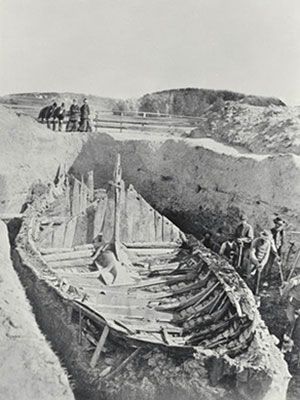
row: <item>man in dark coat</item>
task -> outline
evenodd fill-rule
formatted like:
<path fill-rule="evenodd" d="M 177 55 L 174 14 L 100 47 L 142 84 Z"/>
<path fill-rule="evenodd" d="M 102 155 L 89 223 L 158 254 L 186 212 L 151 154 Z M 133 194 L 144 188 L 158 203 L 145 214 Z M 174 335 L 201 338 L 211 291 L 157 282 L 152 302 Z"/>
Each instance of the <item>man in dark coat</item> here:
<path fill-rule="evenodd" d="M 55 132 L 56 128 L 56 124 L 58 121 L 58 127 L 59 131 L 62 131 L 62 127 L 65 115 L 65 106 L 63 102 L 61 105 L 62 106 L 57 107 L 54 113 L 53 125 L 53 129 Z"/>
<path fill-rule="evenodd" d="M 51 120 L 53 120 L 55 111 L 57 106 L 57 103 L 55 102 L 54 101 L 53 105 L 49 106 L 47 111 L 46 114 L 47 127 L 50 129 L 51 129 Z"/>
<path fill-rule="evenodd" d="M 48 112 L 48 111 L 51 106 L 46 106 L 42 108 L 39 113 L 38 118 L 39 122 L 44 123 L 45 119 L 46 121 L 46 116 Z"/>
<path fill-rule="evenodd" d="M 240 213 L 240 221 L 235 231 L 235 238 L 239 248 L 237 263 L 237 269 L 241 268 L 241 273 L 244 273 L 248 266 L 249 252 L 251 243 L 254 237 L 253 227 L 248 223 L 248 219 L 245 213 Z"/>
<path fill-rule="evenodd" d="M 238 247 L 234 239 L 235 239 L 233 234 L 229 234 L 228 239 L 227 241 L 223 242 L 220 249 L 219 254 L 225 258 L 234 266 L 236 265 L 238 253 Z"/>
<path fill-rule="evenodd" d="M 90 116 L 90 111 L 88 103 L 86 97 L 84 100 L 84 104 L 81 106 L 80 111 L 80 115 L 81 119 L 80 124 L 80 131 L 85 132 L 91 132 L 92 130 L 91 128 L 89 116 Z"/>
<path fill-rule="evenodd" d="M 69 119 L 68 123 L 67 128 L 66 130 L 70 132 L 73 131 L 78 131 L 78 124 L 80 112 L 80 109 L 77 103 L 76 99 L 74 99 L 69 111 Z"/>

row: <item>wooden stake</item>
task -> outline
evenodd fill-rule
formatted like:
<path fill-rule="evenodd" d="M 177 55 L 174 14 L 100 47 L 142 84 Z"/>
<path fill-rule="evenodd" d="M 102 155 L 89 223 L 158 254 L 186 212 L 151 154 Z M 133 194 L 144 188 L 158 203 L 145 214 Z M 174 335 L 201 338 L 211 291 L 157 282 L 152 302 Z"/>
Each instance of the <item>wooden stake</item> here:
<path fill-rule="evenodd" d="M 97 363 L 104 345 L 109 332 L 109 327 L 106 325 L 105 325 L 98 343 L 97 344 L 96 348 L 91 360 L 90 365 L 93 369 L 95 367 Z"/>

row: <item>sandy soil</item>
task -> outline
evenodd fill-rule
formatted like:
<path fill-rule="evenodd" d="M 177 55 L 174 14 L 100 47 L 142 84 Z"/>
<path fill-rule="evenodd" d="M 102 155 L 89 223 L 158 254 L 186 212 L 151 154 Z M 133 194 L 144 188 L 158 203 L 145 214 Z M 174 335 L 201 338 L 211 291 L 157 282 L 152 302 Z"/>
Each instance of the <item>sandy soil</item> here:
<path fill-rule="evenodd" d="M 74 399 L 65 371 L 61 366 L 58 359 L 51 349 L 49 344 L 39 330 L 20 282 L 11 264 L 7 230 L 5 224 L 0 220 L 0 259 L 1 263 L 0 276 L 0 359 L 0 398 L 4 400 L 69 400 Z"/>
<path fill-rule="evenodd" d="M 211 107 L 202 115 L 203 119 L 199 124 L 199 128 L 192 133 L 192 137 L 211 137 L 229 144 L 242 146 L 251 151 L 258 154 L 279 153 L 291 153 L 300 154 L 300 111 L 299 107 L 280 107 L 276 106 L 260 107 L 234 102 L 226 102 L 223 106 L 217 107 Z"/>

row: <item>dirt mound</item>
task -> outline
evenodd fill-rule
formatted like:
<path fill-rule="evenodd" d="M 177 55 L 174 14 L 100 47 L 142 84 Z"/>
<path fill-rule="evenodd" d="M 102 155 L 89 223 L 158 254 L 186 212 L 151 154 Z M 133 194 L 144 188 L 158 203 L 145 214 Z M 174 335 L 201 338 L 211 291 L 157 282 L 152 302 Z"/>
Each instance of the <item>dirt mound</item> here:
<path fill-rule="evenodd" d="M 28 191 L 33 182 L 40 180 L 47 183 L 48 181 L 53 179 L 60 164 L 70 165 L 81 149 L 85 136 L 81 134 L 54 132 L 35 122 L 32 118 L 23 116 L 18 117 L 14 112 L 9 111 L 0 105 L 0 134 L 1 146 L 0 169 L 0 212 L 19 212 L 23 203 L 25 202 Z"/>
<path fill-rule="evenodd" d="M 202 115 L 203 119 L 199 123 L 199 128 L 195 130 L 191 133 L 191 137 L 211 137 L 228 144 L 241 146 L 253 152 L 260 153 L 285 153 L 289 152 L 300 155 L 300 111 L 299 107 L 279 107 L 273 106 L 265 107 L 261 107 L 231 102 L 228 102 L 223 105 L 216 105 L 211 107 Z"/>
<path fill-rule="evenodd" d="M 6 226 L 0 220 L 0 258 L 1 262 L 0 283 L 0 335 L 1 339 L 0 348 L 0 356 L 1 360 L 0 369 L 0 398 L 7 400 L 38 400 L 42 399 L 49 400 L 69 400 L 74 399 L 66 374 L 44 337 L 40 332 L 20 282 L 13 268 L 10 258 L 10 251 Z"/>

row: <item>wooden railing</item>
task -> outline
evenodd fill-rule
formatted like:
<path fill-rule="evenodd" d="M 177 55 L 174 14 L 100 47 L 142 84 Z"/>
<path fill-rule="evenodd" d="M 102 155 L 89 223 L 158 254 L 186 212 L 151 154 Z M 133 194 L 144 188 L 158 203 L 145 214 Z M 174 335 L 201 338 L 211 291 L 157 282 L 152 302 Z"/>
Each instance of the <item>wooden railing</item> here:
<path fill-rule="evenodd" d="M 102 110 L 94 112 L 94 117 L 90 119 L 93 129 L 97 131 L 106 130 L 117 130 L 121 132 L 124 130 L 131 130 L 143 132 L 168 132 L 173 133 L 177 131 L 190 133 L 188 132 L 197 127 L 199 123 L 203 118 L 190 116 L 159 113 L 138 111 L 120 111 Z M 27 105 L 22 105 L 4 104 L 4 106 L 18 113 L 18 114 L 29 115 L 37 120 L 40 107 Z M 63 123 L 67 125 L 68 119 L 68 112 Z M 47 123 L 44 120 L 43 123 Z"/>

